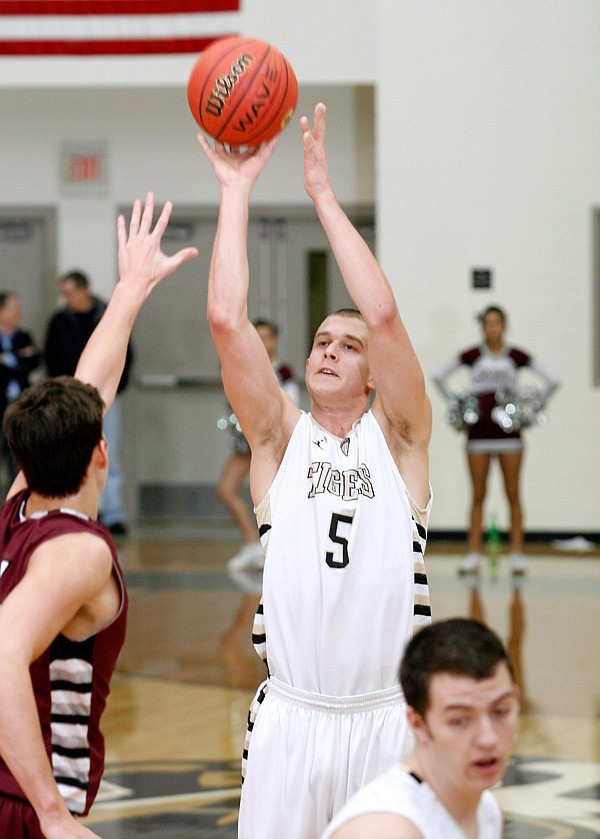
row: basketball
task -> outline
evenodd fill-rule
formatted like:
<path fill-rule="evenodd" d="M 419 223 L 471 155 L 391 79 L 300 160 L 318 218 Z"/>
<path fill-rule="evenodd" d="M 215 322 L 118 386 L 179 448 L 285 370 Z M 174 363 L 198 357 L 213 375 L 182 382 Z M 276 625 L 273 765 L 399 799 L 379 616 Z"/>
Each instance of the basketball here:
<path fill-rule="evenodd" d="M 275 47 L 263 41 L 243 36 L 234 36 L 218 40 L 202 53 L 191 70 L 187 88 L 188 102 L 193 117 L 204 132 L 219 142 L 233 146 L 257 146 L 271 139 L 284 129 L 293 115 L 298 96 L 298 83 L 290 63 Z"/>

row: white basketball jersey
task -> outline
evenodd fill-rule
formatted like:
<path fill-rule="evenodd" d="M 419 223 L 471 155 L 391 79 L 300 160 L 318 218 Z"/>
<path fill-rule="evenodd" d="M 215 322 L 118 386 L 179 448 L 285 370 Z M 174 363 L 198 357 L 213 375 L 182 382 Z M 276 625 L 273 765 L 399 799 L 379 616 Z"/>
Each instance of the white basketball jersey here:
<path fill-rule="evenodd" d="M 424 839 L 465 839 L 465 834 L 436 796 L 433 790 L 426 782 L 417 780 L 402 767 L 397 765 L 373 781 L 361 788 L 336 815 L 321 838 L 327 839 L 342 825 L 354 818 L 370 813 L 391 813 L 403 816 L 416 826 Z M 502 817 L 499 805 L 490 791 L 485 789 L 481 797 L 477 811 L 477 839 L 501 839 L 502 831 Z"/>
<path fill-rule="evenodd" d="M 419 510 L 410 503 L 404 482 L 391 455 L 380 426 L 370 411 L 355 423 L 348 437 L 342 440 L 323 429 L 310 415 L 303 412 L 293 433 L 277 475 L 256 513 L 266 557 L 263 580 L 263 595 L 254 634 L 256 649 L 266 658 L 269 673 L 285 683 L 305 691 L 338 696 L 349 696 L 385 689 L 398 683 L 398 668 L 404 648 L 416 625 L 431 622 L 429 596 L 423 560 L 429 509 Z"/>

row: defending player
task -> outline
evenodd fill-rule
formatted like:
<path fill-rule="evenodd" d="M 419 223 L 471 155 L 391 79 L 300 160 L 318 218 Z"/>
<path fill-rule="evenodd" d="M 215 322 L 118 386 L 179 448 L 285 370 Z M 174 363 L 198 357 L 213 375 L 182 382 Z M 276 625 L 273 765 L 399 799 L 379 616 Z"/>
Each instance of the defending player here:
<path fill-rule="evenodd" d="M 198 253 L 189 247 L 168 258 L 160 250 L 161 238 L 169 219 L 172 205 L 166 204 L 152 232 L 153 196 L 148 194 L 143 214 L 139 200 L 134 205 L 128 235 L 123 217 L 118 220 L 119 280 L 105 313 L 82 354 L 75 376 L 45 380 L 28 389 L 9 407 L 3 425 L 20 470 L 0 514 L 0 836 L 15 839 L 81 839 L 96 836 L 73 817 L 87 814 L 96 794 L 104 765 L 104 746 L 99 724 L 125 631 L 127 595 L 110 533 L 96 522 L 98 498 L 104 486 L 108 464 L 106 444 L 102 434 L 102 415 L 111 406 L 123 368 L 127 343 L 136 315 L 155 284 Z"/>
<path fill-rule="evenodd" d="M 306 384 L 311 400 L 311 414 L 304 413 L 281 390 L 263 345 L 248 318 L 247 233 L 250 191 L 277 144 L 273 141 L 255 153 L 228 150 L 198 138 L 220 182 L 220 212 L 209 277 L 208 318 L 221 364 L 225 391 L 251 447 L 251 491 L 266 558 L 261 601 L 253 640 L 266 661 L 269 675 L 251 708 L 239 828 L 240 837 L 281 836 L 291 839 L 318 837 L 332 816 L 354 791 L 390 765 L 411 746 L 398 679 L 399 657 L 415 626 L 431 620 L 423 557 L 430 501 L 427 454 L 432 420 L 422 370 L 401 319 L 389 284 L 374 256 L 338 204 L 329 180 L 325 148 L 325 105 L 315 108 L 313 130 L 304 116 L 300 122 L 304 151 L 304 180 L 357 310 L 335 312 L 320 325 L 306 367 Z M 373 390 L 377 391 L 371 411 L 368 403 Z"/>

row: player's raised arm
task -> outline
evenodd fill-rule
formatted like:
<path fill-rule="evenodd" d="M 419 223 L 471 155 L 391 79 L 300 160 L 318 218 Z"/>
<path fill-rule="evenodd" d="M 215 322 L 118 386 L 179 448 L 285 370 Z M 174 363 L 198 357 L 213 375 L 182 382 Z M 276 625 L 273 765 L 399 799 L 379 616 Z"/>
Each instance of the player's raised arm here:
<path fill-rule="evenodd" d="M 105 403 L 105 411 L 112 404 L 124 366 L 128 343 L 135 320 L 143 304 L 157 284 L 172 273 L 183 263 L 197 256 L 198 252 L 195 247 L 186 247 L 170 257 L 161 251 L 161 241 L 172 211 L 172 203 L 166 202 L 153 228 L 154 196 L 148 192 L 143 209 L 140 200 L 135 200 L 128 231 L 123 215 L 119 216 L 117 226 L 119 279 L 103 316 L 87 344 L 79 360 L 75 376 L 80 379 L 97 387 Z"/>
<path fill-rule="evenodd" d="M 276 139 L 256 150 L 226 150 L 222 144 L 215 142 L 214 149 L 203 136 L 199 135 L 199 143 L 212 166 L 220 185 L 220 202 L 218 222 L 209 273 L 207 314 L 213 339 L 220 361 L 225 392 L 253 451 L 262 445 L 275 427 L 280 427 L 286 413 L 298 410 L 282 392 L 263 343 L 248 316 L 249 269 L 247 251 L 249 204 L 252 188 L 275 148 Z"/>
<path fill-rule="evenodd" d="M 116 286 L 102 318 L 90 338 L 80 357 L 75 374 L 77 378 L 96 387 L 99 391 L 105 404 L 105 414 L 112 405 L 125 363 L 127 348 L 133 325 L 140 309 L 156 284 L 172 273 L 183 263 L 197 256 L 198 250 L 192 247 L 184 248 L 172 256 L 165 255 L 161 250 L 162 236 L 168 224 L 172 208 L 171 202 L 166 203 L 153 229 L 154 195 L 148 192 L 143 210 L 139 199 L 134 203 L 128 232 L 124 216 L 119 216 L 117 224 L 119 281 Z M 7 499 L 28 485 L 21 471 L 10 488 Z"/>
<path fill-rule="evenodd" d="M 374 412 L 395 431 L 400 431 L 407 447 L 427 448 L 431 427 L 430 407 L 422 369 L 399 313 L 393 291 L 379 264 L 369 248 L 338 203 L 329 178 L 325 142 L 326 109 L 322 103 L 316 105 L 312 129 L 306 116 L 301 118 L 300 124 L 304 147 L 304 183 L 326 233 L 350 296 L 366 322 L 368 330 L 368 356 L 371 375 L 377 396 Z"/>

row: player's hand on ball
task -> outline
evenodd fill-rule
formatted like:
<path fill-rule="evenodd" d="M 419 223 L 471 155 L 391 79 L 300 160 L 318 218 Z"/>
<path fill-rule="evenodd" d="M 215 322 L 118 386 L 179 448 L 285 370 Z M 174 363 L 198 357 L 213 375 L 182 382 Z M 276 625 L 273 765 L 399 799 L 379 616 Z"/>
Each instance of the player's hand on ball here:
<path fill-rule="evenodd" d="M 203 134 L 198 134 L 198 141 L 205 154 L 212 166 L 218 180 L 222 187 L 241 185 L 251 189 L 265 166 L 279 141 L 278 136 L 258 148 L 247 148 L 243 150 L 232 148 L 228 149 L 218 141 L 214 141 L 214 149 Z"/>

